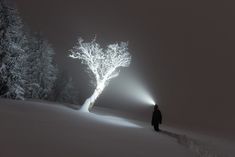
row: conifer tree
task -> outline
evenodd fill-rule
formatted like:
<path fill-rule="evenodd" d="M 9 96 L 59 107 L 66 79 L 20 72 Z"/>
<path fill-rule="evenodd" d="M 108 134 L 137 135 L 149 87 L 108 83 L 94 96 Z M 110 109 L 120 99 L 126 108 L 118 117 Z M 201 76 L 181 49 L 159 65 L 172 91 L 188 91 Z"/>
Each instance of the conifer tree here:
<path fill-rule="evenodd" d="M 3 97 L 17 99 L 24 99 L 24 92 L 25 94 L 24 85 L 26 77 L 26 61 L 28 56 L 26 52 L 27 48 L 27 39 L 23 31 L 23 24 L 18 12 L 16 8 L 8 4 L 4 0 L 0 0 L 0 96 Z"/>

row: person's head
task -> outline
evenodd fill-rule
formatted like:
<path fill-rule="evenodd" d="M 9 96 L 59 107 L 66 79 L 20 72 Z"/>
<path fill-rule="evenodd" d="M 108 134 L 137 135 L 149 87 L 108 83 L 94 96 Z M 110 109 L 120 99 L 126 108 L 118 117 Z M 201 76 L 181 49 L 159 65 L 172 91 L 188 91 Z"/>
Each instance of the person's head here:
<path fill-rule="evenodd" d="M 156 104 L 155 103 L 154 110 L 157 110 L 158 109 L 158 105 Z"/>

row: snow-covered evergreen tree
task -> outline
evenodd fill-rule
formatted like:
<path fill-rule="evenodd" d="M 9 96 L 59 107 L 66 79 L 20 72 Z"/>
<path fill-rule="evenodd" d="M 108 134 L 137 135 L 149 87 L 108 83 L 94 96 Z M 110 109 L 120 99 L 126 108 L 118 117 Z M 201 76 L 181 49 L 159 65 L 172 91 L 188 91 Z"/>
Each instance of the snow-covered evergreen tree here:
<path fill-rule="evenodd" d="M 40 34 L 29 35 L 29 32 L 27 35 L 23 29 L 23 24 L 18 12 L 16 8 L 11 5 L 5 0 L 0 0 L 0 96 L 3 97 L 17 99 L 24 99 L 25 95 L 28 98 L 34 98 L 45 99 L 49 94 L 54 83 L 56 78 L 57 68 L 53 65 L 53 61 L 54 51 L 48 41 L 43 38 Z"/>
<path fill-rule="evenodd" d="M 36 74 L 38 73 L 37 68 L 39 61 L 37 54 L 38 45 L 35 36 L 31 35 L 29 31 L 27 33 L 28 42 L 28 46 L 29 48 L 27 51 L 28 56 L 26 64 L 28 65 L 26 66 L 31 68 L 27 68 L 26 72 L 27 76 L 27 78 L 25 84 L 25 97 L 28 98 L 38 98 L 37 89 L 39 88 L 39 84 L 37 80 L 37 76 Z"/>
<path fill-rule="evenodd" d="M 29 37 L 29 48 L 28 53 L 29 55 L 27 61 L 28 67 L 30 67 L 31 68 L 27 70 L 27 75 L 28 77 L 26 85 L 27 88 L 26 97 L 29 98 L 46 99 L 50 93 L 55 82 L 57 75 L 57 69 L 53 63 L 54 51 L 48 41 L 43 38 L 41 34 L 37 33 L 35 33 Z"/>
<path fill-rule="evenodd" d="M 3 97 L 17 99 L 24 99 L 24 85 L 26 77 L 26 69 L 25 65 L 27 57 L 27 53 L 24 52 L 27 50 L 27 39 L 23 31 L 23 24 L 18 12 L 15 8 L 7 4 L 5 0 L 0 0 L 0 96 Z"/>

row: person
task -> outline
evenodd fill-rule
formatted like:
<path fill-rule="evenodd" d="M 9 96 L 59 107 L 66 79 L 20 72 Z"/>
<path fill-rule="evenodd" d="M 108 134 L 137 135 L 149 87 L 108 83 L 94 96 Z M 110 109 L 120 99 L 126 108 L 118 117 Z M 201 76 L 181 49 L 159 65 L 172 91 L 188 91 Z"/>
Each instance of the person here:
<path fill-rule="evenodd" d="M 161 125 L 162 121 L 162 115 L 160 110 L 159 109 L 157 103 L 154 107 L 154 110 L 152 116 L 152 122 L 151 122 L 154 127 L 154 130 L 158 132 L 159 130 L 160 132 L 159 125 L 160 123 Z"/>

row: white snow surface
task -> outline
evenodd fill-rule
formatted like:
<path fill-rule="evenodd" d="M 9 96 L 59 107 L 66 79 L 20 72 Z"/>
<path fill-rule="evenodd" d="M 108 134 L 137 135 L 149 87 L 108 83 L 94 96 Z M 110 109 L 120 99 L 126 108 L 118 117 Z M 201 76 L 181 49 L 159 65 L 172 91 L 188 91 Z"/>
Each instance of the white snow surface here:
<path fill-rule="evenodd" d="M 218 153 L 206 145 L 202 144 L 194 138 L 190 138 L 178 132 L 174 133 L 174 129 L 167 127 L 163 127 L 164 132 L 157 133 L 153 130 L 149 123 L 140 122 L 122 118 L 122 115 L 109 109 L 104 109 L 96 107 L 92 113 L 84 113 L 59 104 L 45 102 L 23 101 L 16 101 L 4 99 L 0 99 L 0 157 L 107 157 L 192 157 L 200 156 L 205 157 L 228 157 L 233 154 Z"/>

